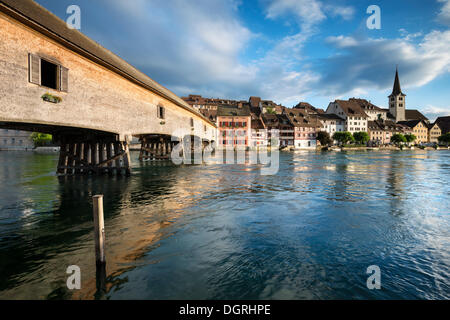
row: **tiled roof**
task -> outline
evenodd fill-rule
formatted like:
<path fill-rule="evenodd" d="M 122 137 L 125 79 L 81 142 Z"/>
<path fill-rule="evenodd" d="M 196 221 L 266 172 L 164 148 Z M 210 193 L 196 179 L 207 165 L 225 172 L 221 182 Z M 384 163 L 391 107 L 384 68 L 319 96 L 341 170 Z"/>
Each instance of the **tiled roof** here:
<path fill-rule="evenodd" d="M 251 122 L 251 128 L 254 129 L 265 129 L 265 126 L 262 120 L 261 122 L 261 119 L 253 119 Z"/>
<path fill-rule="evenodd" d="M 261 98 L 259 97 L 250 97 L 249 102 L 251 107 L 254 108 L 259 108 L 259 104 L 261 103 Z"/>
<path fill-rule="evenodd" d="M 355 101 L 353 100 L 347 100 L 349 101 L 343 100 L 336 100 L 335 103 L 337 103 L 343 110 L 346 115 L 352 117 L 358 116 L 359 117 L 363 117 L 367 118 L 368 117 L 361 106 Z"/>
<path fill-rule="evenodd" d="M 217 118 L 217 110 L 201 109 L 200 111 L 203 115 L 205 117 L 210 120 L 210 121 L 215 122 Z"/>
<path fill-rule="evenodd" d="M 251 115 L 250 108 L 247 106 L 249 105 L 245 105 L 240 108 L 236 107 L 224 106 L 219 106 L 217 111 L 217 115 L 220 116 L 249 116 Z"/>
<path fill-rule="evenodd" d="M 445 134 L 450 132 L 450 116 L 445 116 L 447 117 L 441 117 L 437 118 L 436 122 L 434 123 L 437 123 L 441 129 L 442 133 Z"/>
<path fill-rule="evenodd" d="M 351 98 L 348 100 L 353 101 L 354 101 L 360 105 L 363 109 L 368 110 L 374 110 L 382 112 L 384 111 L 383 109 L 373 104 L 365 99 L 355 98 Z"/>
<path fill-rule="evenodd" d="M 422 120 L 410 120 L 406 121 L 401 121 L 397 123 L 400 124 L 405 125 L 411 128 L 413 128 L 417 126 L 421 121 L 422 123 Z"/>
<path fill-rule="evenodd" d="M 284 113 L 288 118 L 292 125 L 296 127 L 322 127 L 322 125 L 316 117 L 309 116 L 307 112 L 301 109 L 286 109 L 285 108 Z"/>
<path fill-rule="evenodd" d="M 401 123 L 396 123 L 392 121 L 386 120 L 388 121 L 382 121 L 379 120 L 375 121 L 368 121 L 368 127 L 370 130 L 374 130 L 393 131 L 398 132 L 405 131 L 405 125 L 399 124 Z"/>
<path fill-rule="evenodd" d="M 427 120 L 429 119 L 422 114 L 422 113 L 417 110 L 412 110 L 408 109 L 406 110 L 405 111 L 405 117 L 407 121 L 410 120 Z"/>
<path fill-rule="evenodd" d="M 329 114 L 323 113 L 325 114 L 321 114 L 317 115 L 318 119 L 323 120 L 338 120 L 343 121 L 343 119 L 337 115 L 335 114 Z"/>

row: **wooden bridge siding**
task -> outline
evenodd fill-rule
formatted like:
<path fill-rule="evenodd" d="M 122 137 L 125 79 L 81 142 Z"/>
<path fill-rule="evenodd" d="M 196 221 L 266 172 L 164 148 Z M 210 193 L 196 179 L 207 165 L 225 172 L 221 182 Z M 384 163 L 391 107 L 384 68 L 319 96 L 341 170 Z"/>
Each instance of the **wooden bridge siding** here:
<path fill-rule="evenodd" d="M 210 140 L 215 140 L 215 128 L 200 117 L 182 108 L 174 103 L 127 80 L 113 72 L 69 50 L 39 33 L 0 13 L 0 102 L 0 121 L 48 124 L 91 129 L 114 133 L 121 135 L 154 134 L 171 134 L 181 127 L 198 136 Z M 69 70 L 69 92 L 65 93 L 28 83 L 28 53 L 34 53 L 58 62 Z M 40 97 L 47 92 L 62 97 L 62 102 L 58 104 L 44 102 Z M 157 107 L 159 103 L 166 108 L 165 126 L 160 124 L 162 120 L 157 118 Z M 190 131 L 190 117 L 195 119 L 194 131 Z M 203 132 L 206 123 L 208 133 Z"/>

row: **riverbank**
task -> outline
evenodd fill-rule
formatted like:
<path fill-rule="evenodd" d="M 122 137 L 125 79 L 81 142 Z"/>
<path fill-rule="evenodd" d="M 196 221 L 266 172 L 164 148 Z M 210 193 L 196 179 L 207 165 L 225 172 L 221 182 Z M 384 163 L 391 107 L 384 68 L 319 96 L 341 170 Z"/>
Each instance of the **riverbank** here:
<path fill-rule="evenodd" d="M 318 150 L 325 151 L 433 151 L 446 150 L 450 150 L 450 147 L 440 147 L 436 148 L 432 147 L 426 147 L 422 148 L 418 147 L 407 147 L 401 148 L 393 146 L 383 147 L 340 147 L 334 146 L 336 147 L 330 147 L 318 148 Z"/>

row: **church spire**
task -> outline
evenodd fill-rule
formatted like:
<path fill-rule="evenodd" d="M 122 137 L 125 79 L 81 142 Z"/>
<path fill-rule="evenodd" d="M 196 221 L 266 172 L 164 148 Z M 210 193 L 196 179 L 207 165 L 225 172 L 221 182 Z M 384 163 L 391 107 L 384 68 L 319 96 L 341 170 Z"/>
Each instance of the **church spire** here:
<path fill-rule="evenodd" d="M 403 94 L 401 90 L 400 82 L 398 72 L 398 68 L 397 66 L 396 71 L 395 80 L 392 95 L 396 96 L 400 95 L 404 95 Z"/>

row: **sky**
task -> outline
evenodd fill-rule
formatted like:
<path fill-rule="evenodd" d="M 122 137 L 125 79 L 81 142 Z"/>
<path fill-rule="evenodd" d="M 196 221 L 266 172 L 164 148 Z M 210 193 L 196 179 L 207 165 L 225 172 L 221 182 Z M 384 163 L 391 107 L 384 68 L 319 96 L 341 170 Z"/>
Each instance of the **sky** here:
<path fill-rule="evenodd" d="M 257 96 L 291 107 L 304 100 L 319 108 L 326 108 L 331 101 L 356 97 L 363 98 L 386 109 L 393 84 L 396 66 L 398 66 L 403 92 L 407 95 L 406 108 L 420 110 L 432 120 L 439 116 L 450 114 L 450 0 L 390 0 L 382 1 L 368 0 L 117 0 L 36 0 L 65 21 L 70 15 L 66 11 L 69 5 L 78 5 L 81 10 L 81 31 L 178 95 L 198 94 L 208 97 L 247 100 L 251 96 Z M 366 12 L 371 4 L 380 7 L 381 29 L 369 29 L 366 24 L 372 13 Z"/>

